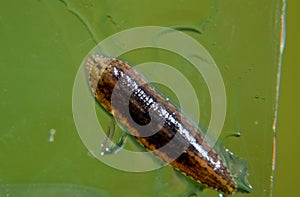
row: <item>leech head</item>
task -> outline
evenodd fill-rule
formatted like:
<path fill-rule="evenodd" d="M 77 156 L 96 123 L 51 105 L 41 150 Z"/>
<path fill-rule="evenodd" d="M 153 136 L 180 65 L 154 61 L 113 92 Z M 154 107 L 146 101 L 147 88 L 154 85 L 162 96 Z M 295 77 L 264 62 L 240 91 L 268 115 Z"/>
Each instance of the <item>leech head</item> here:
<path fill-rule="evenodd" d="M 97 54 L 91 54 L 93 55 L 88 56 L 86 60 L 85 65 L 87 70 L 90 71 L 93 69 L 95 69 L 100 71 L 104 69 L 110 64 L 113 59 L 105 57 L 101 55 Z"/>
<path fill-rule="evenodd" d="M 114 58 L 105 57 L 99 54 L 92 54 L 86 58 L 84 65 L 85 69 L 86 78 L 87 78 L 90 89 L 93 95 L 96 99 L 107 111 L 112 112 L 111 103 L 111 97 L 114 89 L 119 79 L 123 77 L 126 72 L 132 68 L 124 62 L 121 61 Z"/>
<path fill-rule="evenodd" d="M 111 61 L 111 59 L 98 54 L 93 54 L 89 56 L 88 56 L 85 62 L 85 70 L 89 84 L 91 89 L 94 94 L 95 95 L 98 82 L 101 80 L 100 77 L 104 70 L 110 65 Z"/>

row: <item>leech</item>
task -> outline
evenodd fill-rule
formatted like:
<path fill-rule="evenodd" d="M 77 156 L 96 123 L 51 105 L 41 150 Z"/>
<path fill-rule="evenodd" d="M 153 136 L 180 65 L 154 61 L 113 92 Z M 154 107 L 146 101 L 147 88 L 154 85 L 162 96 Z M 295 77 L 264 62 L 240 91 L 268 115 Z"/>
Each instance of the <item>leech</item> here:
<path fill-rule="evenodd" d="M 126 63 L 114 58 L 110 58 L 97 54 L 93 54 L 88 56 L 85 62 L 85 67 L 87 76 L 91 90 L 96 99 L 102 106 L 105 109 L 118 120 L 130 134 L 134 136 L 141 145 L 165 162 L 183 174 L 200 183 L 226 194 L 232 194 L 238 191 L 247 192 L 251 192 L 251 186 L 247 184 L 242 184 L 236 181 L 236 173 L 234 178 L 226 164 L 217 153 L 204 138 L 203 131 L 188 118 L 183 115 L 179 109 L 147 83 L 147 80 L 138 72 Z M 109 132 L 113 132 L 111 127 Z M 104 149 L 106 143 L 104 141 Z M 237 180 L 242 180 L 243 178 Z"/>

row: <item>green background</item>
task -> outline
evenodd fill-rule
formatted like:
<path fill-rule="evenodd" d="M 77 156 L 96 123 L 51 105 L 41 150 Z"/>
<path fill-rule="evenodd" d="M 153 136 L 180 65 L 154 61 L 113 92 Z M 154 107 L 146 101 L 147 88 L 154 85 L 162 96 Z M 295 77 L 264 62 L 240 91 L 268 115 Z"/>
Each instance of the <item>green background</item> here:
<path fill-rule="evenodd" d="M 272 144 L 273 140 L 271 130 L 273 107 L 275 100 L 276 67 L 269 66 L 277 62 L 278 37 L 270 37 L 279 33 L 268 12 L 254 11 L 257 7 L 268 10 L 275 10 L 276 6 L 269 8 L 268 2 L 252 1 L 245 3 L 238 1 L 203 1 L 201 5 L 193 6 L 170 6 L 170 1 L 160 5 L 161 10 L 147 1 L 142 4 L 135 4 L 133 0 L 124 4 L 120 1 L 94 1 L 90 0 L 78 1 L 43 1 L 6 2 L 0 9 L 0 25 L 1 101 L 0 166 L 0 196 L 36 196 L 45 195 L 52 196 L 59 192 L 61 196 L 74 195 L 104 196 L 113 192 L 116 196 L 126 194 L 130 196 L 168 196 L 189 195 L 198 189 L 185 179 L 176 175 L 170 167 L 159 171 L 136 174 L 117 171 L 100 163 L 88 153 L 79 138 L 72 118 L 71 105 L 72 88 L 77 69 L 83 58 L 96 42 L 112 34 L 127 28 L 144 25 L 160 25 L 173 26 L 179 24 L 184 24 L 202 33 L 186 32 L 203 43 L 215 59 L 223 75 L 228 94 L 228 114 L 224 130 L 227 135 L 239 129 L 245 130 L 241 139 L 230 139 L 226 141 L 237 155 L 247 158 L 250 162 L 250 181 L 254 186 L 255 190 L 252 196 L 267 196 L 270 191 Z M 298 40 L 297 29 L 297 1 L 289 1 L 287 9 L 287 43 L 282 70 L 282 79 L 279 112 L 279 123 L 277 132 L 278 148 L 277 170 L 275 174 L 275 196 L 297 195 L 297 144 L 298 127 L 297 120 L 297 76 L 298 66 L 296 57 Z M 135 64 L 152 59 L 146 50 L 135 54 L 128 54 L 126 59 Z M 200 106 L 207 106 L 209 102 L 206 93 L 199 91 L 201 97 Z M 57 129 L 54 142 L 48 142 L 51 128 Z M 168 56 L 172 64 L 176 65 L 176 60 L 169 54 L 163 53 L 159 56 Z M 200 116 L 205 124 L 209 118 L 209 111 Z M 209 190 L 205 190 L 204 196 L 217 194 Z M 264 123 L 257 126 L 253 125 L 254 119 Z M 247 10 L 247 12 L 239 12 L 236 7 Z M 187 77 L 193 78 L 192 73 L 186 72 Z M 227 38 L 235 33 L 240 36 Z M 147 12 L 139 12 L 144 8 L 148 8 Z M 132 14 L 123 17 L 124 12 Z M 134 184 L 128 185 L 128 180 Z M 249 46 L 243 50 L 244 45 Z"/>

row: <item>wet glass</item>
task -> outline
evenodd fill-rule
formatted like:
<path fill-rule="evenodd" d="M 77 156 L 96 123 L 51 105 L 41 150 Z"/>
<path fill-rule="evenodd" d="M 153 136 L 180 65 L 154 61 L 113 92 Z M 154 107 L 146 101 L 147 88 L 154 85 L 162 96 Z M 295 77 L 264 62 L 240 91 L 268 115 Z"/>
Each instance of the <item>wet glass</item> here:
<path fill-rule="evenodd" d="M 284 10 L 285 2 L 281 0 L 271 1 L 226 1 L 216 0 L 183 2 L 185 1 L 98 1 L 94 0 L 72 1 L 67 0 L 55 1 L 38 0 L 34 1 L 25 0 L 17 3 L 6 2 L 0 7 L 1 71 L 0 95 L 1 99 L 0 150 L 0 196 L 75 196 L 152 196 L 219 196 L 218 192 L 208 188 L 201 191 L 201 187 L 178 173 L 168 166 L 152 171 L 140 173 L 126 172 L 110 167 L 96 159 L 83 144 L 75 126 L 72 109 L 72 96 L 75 77 L 82 61 L 91 49 L 99 42 L 111 35 L 129 28 L 152 25 L 174 28 L 192 37 L 202 44 L 214 59 L 222 76 L 226 92 L 226 117 L 220 138 L 221 142 L 239 157 L 247 161 L 249 175 L 248 179 L 254 190 L 246 196 L 272 196 L 273 176 L 275 161 L 277 107 L 282 49 L 284 38 Z M 208 126 L 211 115 L 211 102 L 209 92 L 204 80 L 190 68 L 188 62 L 175 54 L 153 48 L 146 48 L 129 52 L 120 57 L 134 65 L 150 61 L 162 62 L 173 66 L 188 78 L 196 92 L 201 113 L 199 123 L 204 129 Z M 110 125 L 110 118 L 101 108 L 96 106 L 97 115 L 106 128 Z M 166 87 L 159 87 L 162 91 L 176 102 L 176 96 Z M 136 143 L 129 139 L 125 149 L 136 149 Z M 234 196 L 243 196 L 246 194 L 238 193 Z"/>

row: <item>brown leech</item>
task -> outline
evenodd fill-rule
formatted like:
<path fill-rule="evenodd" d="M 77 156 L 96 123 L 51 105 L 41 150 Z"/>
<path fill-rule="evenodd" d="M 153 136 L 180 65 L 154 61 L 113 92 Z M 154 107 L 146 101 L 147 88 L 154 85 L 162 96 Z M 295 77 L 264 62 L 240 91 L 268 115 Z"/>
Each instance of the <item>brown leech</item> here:
<path fill-rule="evenodd" d="M 237 191 L 237 185 L 228 169 L 218 155 L 204 139 L 199 128 L 181 113 L 176 106 L 171 103 L 146 82 L 143 76 L 126 63 L 117 59 L 104 57 L 98 54 L 92 54 L 86 60 L 85 65 L 88 77 L 90 87 L 97 101 L 123 125 L 144 147 L 182 173 L 196 181 L 206 185 L 225 194 L 231 194 Z"/>

